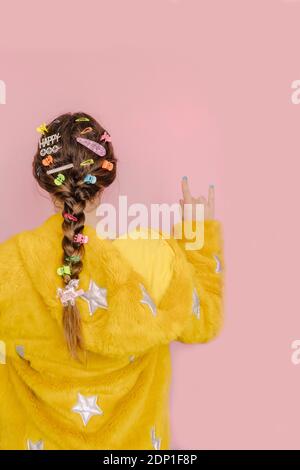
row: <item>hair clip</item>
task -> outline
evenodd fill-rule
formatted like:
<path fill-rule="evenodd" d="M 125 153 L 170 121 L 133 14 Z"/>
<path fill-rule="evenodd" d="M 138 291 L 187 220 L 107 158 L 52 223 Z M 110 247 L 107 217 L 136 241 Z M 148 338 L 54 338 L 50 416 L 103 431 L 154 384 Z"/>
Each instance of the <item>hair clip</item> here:
<path fill-rule="evenodd" d="M 71 256 L 69 256 L 65 258 L 67 262 L 74 263 L 75 263 L 79 262 L 81 258 L 79 257 L 81 256 L 73 255 Z"/>
<path fill-rule="evenodd" d="M 104 131 L 104 132 L 100 138 L 100 141 L 104 140 L 106 142 L 110 142 L 112 141 L 111 138 L 110 134 L 106 131 Z"/>
<path fill-rule="evenodd" d="M 70 266 L 65 265 L 60 267 L 57 270 L 57 274 L 61 276 L 66 275 L 71 275 L 71 270 Z"/>
<path fill-rule="evenodd" d="M 87 127 L 83 129 L 80 133 L 81 134 L 85 134 L 93 131 L 93 128 L 91 127 Z"/>
<path fill-rule="evenodd" d="M 37 132 L 42 133 L 40 134 L 45 134 L 43 133 L 48 132 L 48 127 L 47 129 L 46 123 L 42 123 L 39 127 L 36 128 Z"/>
<path fill-rule="evenodd" d="M 108 171 L 112 171 L 114 165 L 112 164 L 114 163 L 107 161 L 109 160 L 104 160 L 101 165 L 101 168 L 107 169 Z"/>
<path fill-rule="evenodd" d="M 86 244 L 88 241 L 88 236 L 84 236 L 83 234 L 78 234 L 74 236 L 74 242 L 80 244 Z"/>
<path fill-rule="evenodd" d="M 47 156 L 47 157 L 42 160 L 42 164 L 45 166 L 51 166 L 49 165 L 53 164 L 53 157 L 50 155 Z"/>
<path fill-rule="evenodd" d="M 77 137 L 76 140 L 81 144 L 98 155 L 102 157 L 106 155 L 106 151 L 105 147 L 97 142 L 87 139 L 79 137 Z"/>
<path fill-rule="evenodd" d="M 77 279 L 73 279 L 66 285 L 65 289 L 59 288 L 57 290 L 57 297 L 60 298 L 61 302 L 64 306 L 67 306 L 69 302 L 71 305 L 75 305 L 75 299 L 79 296 L 83 295 L 84 291 L 81 289 L 77 291 L 75 290 L 77 289 L 79 284 L 79 280 Z"/>
<path fill-rule="evenodd" d="M 73 168 L 75 166 L 72 164 L 68 164 L 66 165 L 52 169 L 47 171 L 47 173 L 48 175 L 62 171 Z"/>
<path fill-rule="evenodd" d="M 39 143 L 40 148 L 43 147 L 51 146 L 52 145 L 60 139 L 61 135 L 58 133 L 42 138 Z"/>
<path fill-rule="evenodd" d="M 57 153 L 61 148 L 56 145 L 52 146 L 54 147 L 49 147 L 45 149 L 41 149 L 40 154 L 42 157 L 46 155 L 47 154 Z"/>
<path fill-rule="evenodd" d="M 84 183 L 89 184 L 95 184 L 97 180 L 96 176 L 89 174 L 84 177 Z"/>
<path fill-rule="evenodd" d="M 76 217 L 73 215 L 65 212 L 64 214 L 63 212 L 63 215 L 65 219 L 69 219 L 69 220 L 77 222 L 78 221 L 77 217 Z"/>
<path fill-rule="evenodd" d="M 86 160 L 80 163 L 80 166 L 84 166 L 94 164 L 94 160 L 93 159 L 90 159 Z"/>
<path fill-rule="evenodd" d="M 90 120 L 89 118 L 85 117 L 80 117 L 76 119 L 75 122 L 89 122 Z"/>
<path fill-rule="evenodd" d="M 65 180 L 65 176 L 63 174 L 59 173 L 57 177 L 56 177 L 54 181 L 55 185 L 60 186 L 62 185 Z"/>

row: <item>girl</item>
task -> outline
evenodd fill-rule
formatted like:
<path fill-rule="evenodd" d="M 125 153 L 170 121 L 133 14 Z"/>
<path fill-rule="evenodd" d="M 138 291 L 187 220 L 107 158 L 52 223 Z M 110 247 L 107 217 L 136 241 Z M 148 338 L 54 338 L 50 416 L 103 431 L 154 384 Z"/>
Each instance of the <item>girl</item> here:
<path fill-rule="evenodd" d="M 42 135 L 33 163 L 34 176 L 40 186 L 50 194 L 57 212 L 37 229 L 18 234 L 0 246 L 0 327 L 1 353 L 0 376 L 0 448 L 37 450 L 62 449 L 169 449 L 170 441 L 168 394 L 171 375 L 169 342 L 200 343 L 212 339 L 219 331 L 222 321 L 222 245 L 219 223 L 214 220 L 214 190 L 210 188 L 208 199 L 191 197 L 186 177 L 182 181 L 183 198 L 180 205 L 202 203 L 205 207 L 205 242 L 202 249 L 186 250 L 186 234 L 180 239 L 173 236 L 168 239 L 118 239 L 113 241 L 99 237 L 91 226 L 85 224 L 86 215 L 91 219 L 103 192 L 115 179 L 117 162 L 109 133 L 87 113 L 63 114 L 39 130 Z M 198 229 L 199 222 L 193 221 L 193 227 Z"/>

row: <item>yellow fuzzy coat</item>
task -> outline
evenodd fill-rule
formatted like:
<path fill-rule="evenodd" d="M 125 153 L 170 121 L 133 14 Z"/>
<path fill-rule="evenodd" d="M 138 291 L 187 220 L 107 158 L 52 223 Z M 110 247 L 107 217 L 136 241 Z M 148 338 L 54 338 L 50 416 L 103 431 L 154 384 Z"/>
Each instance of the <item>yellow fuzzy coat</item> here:
<path fill-rule="evenodd" d="M 62 326 L 62 306 L 55 293 L 62 283 L 56 271 L 61 264 L 62 216 L 57 214 L 51 217 L 37 229 L 19 234 L 0 245 L 0 363 L 0 449 L 169 449 L 170 441 L 169 414 L 169 388 L 171 373 L 169 344 L 172 340 L 187 343 L 206 342 L 216 335 L 222 323 L 222 243 L 219 221 L 205 221 L 205 244 L 201 250 L 186 251 L 183 239 L 118 239 L 114 241 L 98 237 L 92 228 L 85 226 L 84 233 L 89 236 L 79 287 L 88 292 L 92 281 L 101 289 L 106 289 L 108 308 L 97 307 L 91 312 L 89 303 L 82 297 L 77 302 L 81 313 L 85 350 L 79 361 L 71 358 L 65 343 Z"/>

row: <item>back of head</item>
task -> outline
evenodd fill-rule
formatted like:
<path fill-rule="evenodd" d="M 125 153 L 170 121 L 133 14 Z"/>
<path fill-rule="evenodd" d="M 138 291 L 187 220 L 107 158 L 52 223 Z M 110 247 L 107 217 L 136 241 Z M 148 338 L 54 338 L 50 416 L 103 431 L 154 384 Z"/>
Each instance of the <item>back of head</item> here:
<path fill-rule="evenodd" d="M 40 187 L 47 191 L 55 202 L 61 207 L 63 218 L 62 229 L 63 233 L 62 244 L 62 257 L 63 265 L 61 274 L 65 284 L 68 285 L 72 279 L 78 279 L 83 266 L 84 246 L 81 235 L 85 222 L 85 211 L 87 204 L 93 203 L 114 180 L 116 176 L 116 166 L 117 160 L 115 156 L 109 133 L 94 119 L 90 115 L 83 113 L 68 113 L 57 117 L 50 123 L 42 126 L 38 129 L 42 134 L 33 162 L 33 174 Z M 73 356 L 77 356 L 77 350 L 83 348 L 82 340 L 80 315 L 75 301 L 63 303 L 63 326 L 68 347 Z"/>

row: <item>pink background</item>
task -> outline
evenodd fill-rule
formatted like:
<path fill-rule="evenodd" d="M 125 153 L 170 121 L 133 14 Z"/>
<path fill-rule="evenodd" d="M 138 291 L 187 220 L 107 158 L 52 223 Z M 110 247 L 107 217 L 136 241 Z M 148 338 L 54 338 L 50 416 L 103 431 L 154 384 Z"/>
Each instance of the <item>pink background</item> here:
<path fill-rule="evenodd" d="M 116 201 L 117 195 L 128 195 L 130 202 L 176 202 L 180 196 L 180 178 L 188 174 L 194 195 L 206 192 L 209 182 L 216 185 L 217 217 L 224 222 L 227 274 L 226 281 L 226 324 L 221 336 L 209 345 L 173 345 L 173 382 L 171 398 L 173 439 L 172 446 L 179 449 L 300 448 L 299 427 L 300 368 L 291 363 L 291 342 L 299 337 L 299 199 L 299 141 L 300 107 L 291 102 L 291 83 L 300 77 L 299 47 L 300 41 L 300 0 L 162 0 L 52 1 L 48 4 L 35 1 L 20 2 L 15 0 L 0 5 L 0 77 L 7 85 L 7 104 L 0 105 L 1 221 L 1 241 L 18 231 L 38 225 L 52 212 L 48 199 L 40 197 L 31 176 L 31 159 L 37 143 L 36 126 L 62 112 L 83 110 L 94 115 L 110 130 L 120 162 L 118 182 L 106 192 L 105 201 Z"/>

